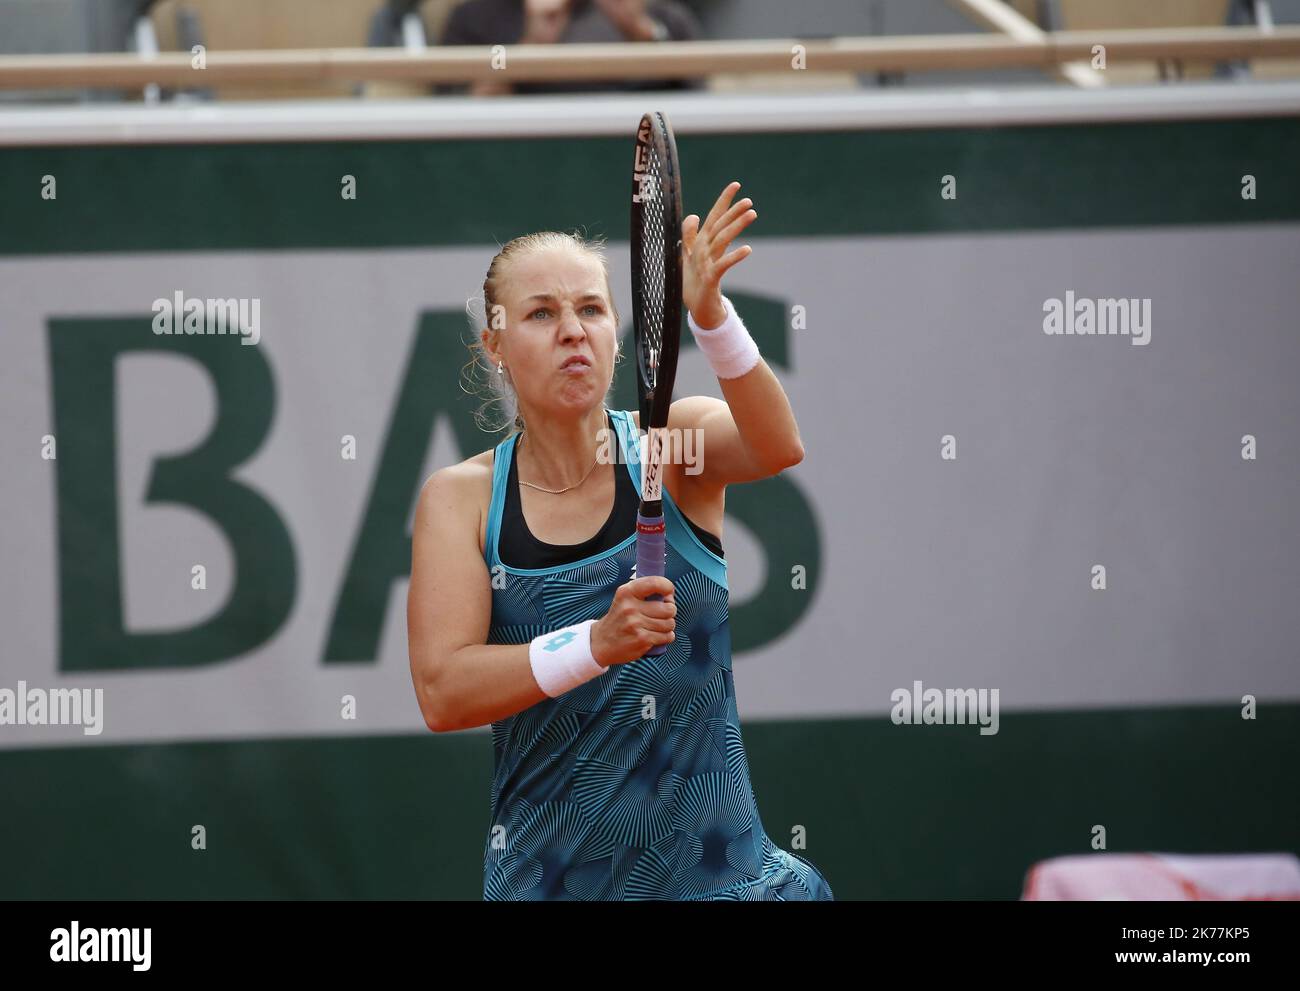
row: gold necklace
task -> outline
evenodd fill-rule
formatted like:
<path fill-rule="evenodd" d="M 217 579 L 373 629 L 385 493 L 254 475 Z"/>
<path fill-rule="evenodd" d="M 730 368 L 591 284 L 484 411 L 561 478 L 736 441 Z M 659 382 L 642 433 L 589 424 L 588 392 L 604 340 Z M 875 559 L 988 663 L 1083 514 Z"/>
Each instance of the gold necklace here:
<path fill-rule="evenodd" d="M 520 483 L 550 494 L 561 494 L 582 485 L 594 470 L 599 460 L 599 449 L 592 465 L 580 481 L 568 487 L 558 490 L 551 490 L 519 479 Z M 522 449 L 522 444 L 526 437 L 521 437 L 520 446 Z"/>

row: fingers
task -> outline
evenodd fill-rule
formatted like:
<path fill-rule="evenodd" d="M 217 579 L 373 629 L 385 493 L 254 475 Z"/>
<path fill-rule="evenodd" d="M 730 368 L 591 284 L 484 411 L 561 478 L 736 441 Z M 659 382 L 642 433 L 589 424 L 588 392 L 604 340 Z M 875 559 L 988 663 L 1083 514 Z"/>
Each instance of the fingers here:
<path fill-rule="evenodd" d="M 720 274 L 724 273 L 736 264 L 748 256 L 753 251 L 750 245 L 744 245 L 737 248 L 722 258 L 715 262 L 715 270 Z"/>
<path fill-rule="evenodd" d="M 598 637 L 600 653 L 599 662 L 605 665 L 626 663 L 644 656 L 653 646 L 666 646 L 674 641 L 677 611 L 672 581 L 665 577 L 651 575 L 630 580 L 617 588 L 610 608 L 593 629 L 593 657 Z M 652 595 L 663 597 L 653 600 L 646 597 Z"/>
<path fill-rule="evenodd" d="M 684 248 L 689 251 L 698 233 L 700 222 L 699 215 L 693 214 L 685 218 L 682 229 Z"/>
<path fill-rule="evenodd" d="M 713 254 L 715 258 L 720 256 L 734 238 L 757 218 L 757 211 L 747 210 L 713 236 L 712 242 Z"/>
<path fill-rule="evenodd" d="M 667 597 L 673 595 L 674 587 L 670 580 L 661 576 L 643 576 L 632 580 L 625 585 L 632 595 L 643 599 L 655 593 Z"/>
<path fill-rule="evenodd" d="M 663 633 L 647 630 L 641 630 L 638 635 L 637 642 L 641 657 L 652 648 L 661 645 L 667 645 L 673 642 L 674 637 L 673 633 Z"/>
<path fill-rule="evenodd" d="M 725 212 L 707 222 L 707 226 L 701 230 L 705 237 L 716 242 L 722 236 L 725 229 L 739 218 L 745 215 L 753 207 L 753 200 L 746 198 L 729 207 Z M 755 211 L 752 219 L 756 218 L 757 215 Z"/>
<path fill-rule="evenodd" d="M 676 609 L 675 602 L 669 600 L 662 601 L 646 601 L 642 607 L 642 615 L 649 619 L 671 621 L 676 618 Z"/>
<path fill-rule="evenodd" d="M 740 187 L 740 183 L 736 180 L 727 185 L 721 193 L 701 226 L 706 228 L 717 220 L 726 210 L 727 205 Z"/>
<path fill-rule="evenodd" d="M 749 198 L 744 198 L 731 206 L 715 223 L 715 227 L 724 227 L 753 207 L 753 201 Z"/>
<path fill-rule="evenodd" d="M 703 225 L 696 223 L 692 225 L 689 243 L 684 240 L 684 248 L 691 249 L 697 237 L 702 236 L 704 240 L 703 245 L 709 259 L 716 262 L 727 250 L 733 240 L 747 227 L 757 219 L 757 212 L 752 209 L 752 200 L 746 197 L 732 205 L 720 214 L 716 212 L 719 205 L 729 198 L 724 190 L 724 195 L 718 202 Z M 729 258 L 727 269 L 747 256 L 743 254 Z M 734 183 L 727 189 L 738 188 L 739 183 Z"/>

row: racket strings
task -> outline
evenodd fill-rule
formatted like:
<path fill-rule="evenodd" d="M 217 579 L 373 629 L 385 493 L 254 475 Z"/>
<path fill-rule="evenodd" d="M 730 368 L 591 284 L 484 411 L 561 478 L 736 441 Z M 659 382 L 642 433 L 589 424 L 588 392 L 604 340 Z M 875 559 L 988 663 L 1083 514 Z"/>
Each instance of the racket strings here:
<path fill-rule="evenodd" d="M 657 382 L 659 359 L 662 347 L 665 318 L 666 301 L 664 297 L 667 231 L 666 198 L 664 191 L 668 185 L 665 173 L 665 164 L 657 149 L 652 144 L 645 183 L 643 187 L 643 235 L 641 241 L 641 265 L 642 273 L 641 290 L 644 320 L 644 333 L 641 338 L 642 363 L 648 384 L 652 389 Z"/>

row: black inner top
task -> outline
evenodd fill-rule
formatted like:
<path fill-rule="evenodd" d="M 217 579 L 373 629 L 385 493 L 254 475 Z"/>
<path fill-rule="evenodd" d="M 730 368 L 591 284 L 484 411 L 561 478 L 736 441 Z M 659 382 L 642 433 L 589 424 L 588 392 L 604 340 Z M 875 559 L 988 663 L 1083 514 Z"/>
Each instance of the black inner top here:
<path fill-rule="evenodd" d="M 572 563 L 606 551 L 623 541 L 635 528 L 640 499 L 636 487 L 621 457 L 616 466 L 616 486 L 614 504 L 604 524 L 592 537 L 582 543 L 558 545 L 542 542 L 531 533 L 524 518 L 517 471 L 518 439 L 511 447 L 510 464 L 498 541 L 498 554 L 501 561 L 511 567 L 530 569 L 554 567 Z M 723 557 L 720 539 L 697 525 L 682 513 L 683 517 L 701 542 L 716 555 Z M 611 416 L 606 410 L 610 431 L 616 430 Z"/>

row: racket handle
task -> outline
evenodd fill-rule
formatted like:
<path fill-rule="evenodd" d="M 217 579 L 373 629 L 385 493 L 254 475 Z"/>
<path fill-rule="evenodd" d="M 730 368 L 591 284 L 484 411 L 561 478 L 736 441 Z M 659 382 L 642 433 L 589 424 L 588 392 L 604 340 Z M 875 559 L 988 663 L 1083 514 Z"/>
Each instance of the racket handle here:
<path fill-rule="evenodd" d="M 638 513 L 637 522 L 637 548 L 636 577 L 664 576 L 666 563 L 666 534 L 664 517 L 660 516 L 647 518 Z M 661 644 L 651 648 L 644 656 L 660 656 L 666 652 L 668 644 Z M 646 597 L 648 601 L 662 601 L 664 597 L 658 593 Z"/>

